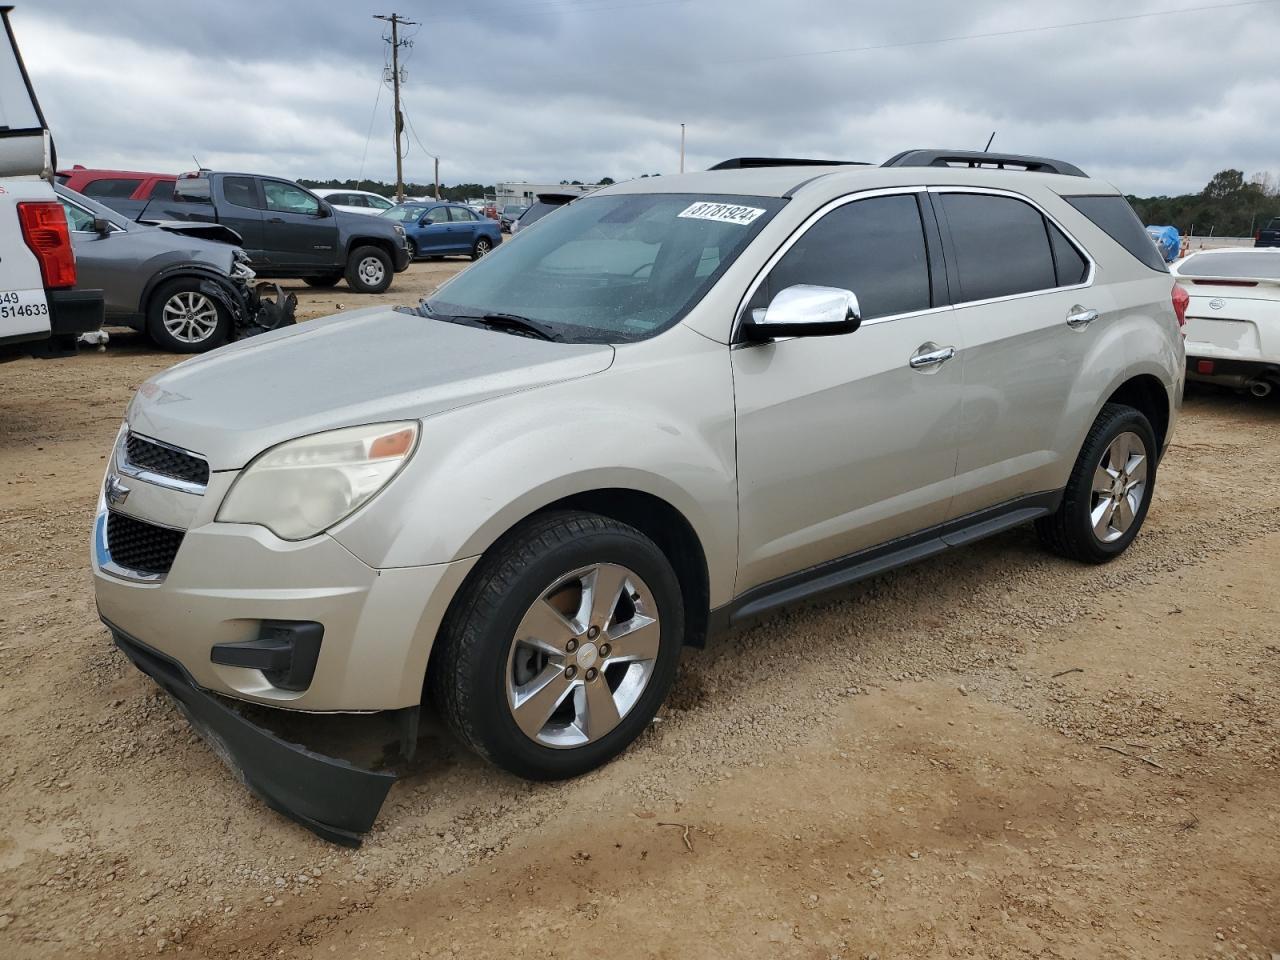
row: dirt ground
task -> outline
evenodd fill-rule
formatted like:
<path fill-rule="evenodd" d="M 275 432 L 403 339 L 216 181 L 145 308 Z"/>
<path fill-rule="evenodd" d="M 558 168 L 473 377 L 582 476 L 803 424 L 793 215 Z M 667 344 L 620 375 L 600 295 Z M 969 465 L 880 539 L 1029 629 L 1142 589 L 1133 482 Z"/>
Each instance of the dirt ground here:
<path fill-rule="evenodd" d="M 363 849 L 334 848 L 272 812 L 238 785 L 153 684 L 117 654 L 96 618 L 87 566 L 89 525 L 106 454 L 132 389 L 175 359 L 124 333 L 106 351 L 55 362 L 20 361 L 0 367 L 0 846 L 0 958 L 187 956 L 222 958 L 596 957 L 629 958 L 1280 957 L 1280 405 L 1203 392 L 1190 395 L 1143 534 L 1126 556 L 1104 568 L 1081 567 L 1043 554 L 1025 529 L 896 573 L 689 652 L 662 718 L 615 764 L 574 782 L 533 786 L 487 768 L 429 726 L 414 770 L 396 785 Z M 462 262 L 413 267 L 384 299 L 411 303 Z M 369 304 L 377 298 L 299 288 L 303 318 Z"/>

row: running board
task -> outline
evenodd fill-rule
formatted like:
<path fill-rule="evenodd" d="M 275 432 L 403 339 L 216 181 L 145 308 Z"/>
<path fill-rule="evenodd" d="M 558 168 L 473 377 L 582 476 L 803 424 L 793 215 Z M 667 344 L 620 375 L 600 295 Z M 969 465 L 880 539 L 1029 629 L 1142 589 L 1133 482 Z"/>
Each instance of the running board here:
<path fill-rule="evenodd" d="M 958 547 L 965 546 L 1056 512 L 1062 497 L 1061 490 L 1026 496 L 850 555 L 815 566 L 750 589 L 730 603 L 710 612 L 710 629 L 719 632 L 755 619 L 775 610 L 807 601 L 816 596 L 851 585 Z"/>

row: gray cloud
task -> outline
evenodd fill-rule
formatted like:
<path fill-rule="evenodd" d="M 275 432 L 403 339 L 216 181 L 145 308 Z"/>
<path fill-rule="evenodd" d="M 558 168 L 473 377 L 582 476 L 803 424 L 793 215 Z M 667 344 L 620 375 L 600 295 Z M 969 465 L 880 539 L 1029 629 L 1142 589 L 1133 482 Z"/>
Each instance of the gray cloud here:
<path fill-rule="evenodd" d="M 680 121 L 688 123 L 690 169 L 741 154 L 809 155 L 877 161 L 908 146 L 980 147 L 994 128 L 999 149 L 1062 156 L 1136 194 L 1191 191 L 1227 165 L 1253 172 L 1274 167 L 1280 84 L 1273 71 L 1280 2 L 1179 14 L 1160 2 L 1118 5 L 1098 0 L 1065 8 L 987 0 L 896 4 L 826 0 L 522 0 L 406 0 L 394 8 L 421 23 L 407 31 L 405 105 L 417 136 L 407 138 L 406 177 L 429 181 L 435 152 L 445 181 L 620 178 L 677 168 Z M 374 112 L 386 47 L 374 14 L 392 8 L 363 2 L 173 4 L 157 0 L 49 1 L 19 6 L 12 19 L 64 162 L 178 171 L 200 163 L 295 176 L 392 178 L 390 94 L 384 89 Z M 1042 31 L 1031 27 L 1144 13 L 1151 18 Z M 943 43 L 917 41 L 1028 29 L 1032 32 Z"/>

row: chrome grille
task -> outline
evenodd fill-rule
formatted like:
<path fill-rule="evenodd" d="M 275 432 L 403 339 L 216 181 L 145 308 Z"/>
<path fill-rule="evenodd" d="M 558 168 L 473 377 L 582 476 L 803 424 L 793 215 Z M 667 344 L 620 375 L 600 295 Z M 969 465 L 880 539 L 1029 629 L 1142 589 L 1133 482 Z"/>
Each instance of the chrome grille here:
<path fill-rule="evenodd" d="M 112 563 L 124 568 L 148 574 L 164 574 L 168 572 L 184 537 L 184 532 L 158 526 L 120 513 L 110 512 L 107 518 L 107 547 Z"/>
<path fill-rule="evenodd" d="M 202 486 L 207 485 L 209 478 L 209 467 L 207 461 L 195 455 L 164 444 L 152 441 L 130 432 L 125 440 L 125 452 L 129 465 L 140 470 Z"/>

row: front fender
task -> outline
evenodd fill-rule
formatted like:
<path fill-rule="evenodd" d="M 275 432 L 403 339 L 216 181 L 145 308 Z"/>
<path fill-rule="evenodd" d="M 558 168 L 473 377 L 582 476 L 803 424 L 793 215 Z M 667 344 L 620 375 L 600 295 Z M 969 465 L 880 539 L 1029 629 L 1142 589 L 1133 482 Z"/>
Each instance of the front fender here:
<path fill-rule="evenodd" d="M 731 599 L 737 555 L 737 501 L 733 399 L 727 347 L 678 327 L 649 342 L 618 347 L 618 359 L 608 371 L 456 409 L 424 421 L 418 449 L 404 473 L 362 511 L 330 532 L 364 562 L 379 568 L 439 563 L 481 555 L 503 534 L 531 514 L 568 496 L 600 490 L 629 489 L 661 498 L 684 516 L 700 540 L 707 562 L 713 605 Z M 661 377 L 662 390 L 654 390 L 655 377 Z"/>

